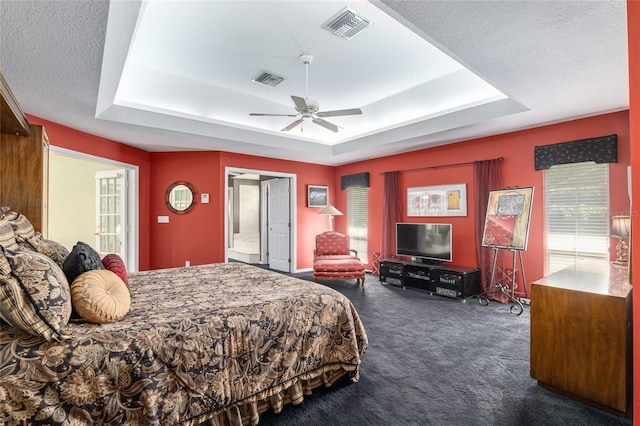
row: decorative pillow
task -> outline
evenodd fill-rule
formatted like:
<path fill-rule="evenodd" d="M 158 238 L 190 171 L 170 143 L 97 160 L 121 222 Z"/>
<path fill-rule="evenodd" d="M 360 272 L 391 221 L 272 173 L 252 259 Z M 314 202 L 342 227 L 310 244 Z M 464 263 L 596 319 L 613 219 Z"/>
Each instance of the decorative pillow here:
<path fill-rule="evenodd" d="M 120 277 L 108 270 L 92 270 L 82 274 L 72 283 L 71 288 L 72 303 L 77 313 L 86 320 L 93 323 L 107 323 L 117 321 L 123 318 L 129 311 L 131 302 L 129 290 Z"/>
<path fill-rule="evenodd" d="M 23 330 L 32 335 L 44 337 L 48 341 L 55 340 L 60 341 L 68 337 L 62 332 L 69 320 L 72 308 L 69 285 L 62 271 L 52 260 L 41 254 L 33 252 L 15 251 L 2 249 L 4 260 L 0 260 L 0 269 L 3 273 L 0 277 L 0 317 L 12 326 Z M 11 270 L 10 274 L 3 274 L 6 270 L 6 263 L 10 264 Z"/>
<path fill-rule="evenodd" d="M 73 283 L 79 275 L 85 272 L 93 270 L 104 269 L 101 259 L 97 252 L 90 246 L 84 242 L 78 241 L 64 261 L 63 266 L 64 273 L 69 283 Z"/>
<path fill-rule="evenodd" d="M 12 226 L 7 217 L 3 216 L 4 217 L 0 217 L 0 245 L 8 249 L 13 250 L 17 250 L 18 246 Z"/>
<path fill-rule="evenodd" d="M 122 279 L 122 280 L 128 288 L 128 274 L 124 263 L 120 256 L 116 254 L 112 253 L 113 254 L 108 254 L 102 259 L 102 263 L 105 269 L 113 272 Z"/>
<path fill-rule="evenodd" d="M 0 249 L 0 276 L 9 276 L 11 272 L 11 266 L 9 262 L 4 253 L 5 253 L 1 246 Z"/>
<path fill-rule="evenodd" d="M 51 240 L 45 239 L 40 232 L 35 232 L 34 236 L 28 239 L 24 239 L 23 237 L 19 236 L 16 238 L 19 246 L 23 246 L 27 249 L 41 253 L 52 259 L 61 268 L 63 268 L 64 262 L 70 253 L 62 244 Z"/>
<path fill-rule="evenodd" d="M 37 252 L 37 250 L 22 237 L 21 236 L 17 236 L 16 240 L 18 248 L 17 250 L 20 251 L 26 251 Z"/>
<path fill-rule="evenodd" d="M 16 237 L 21 236 L 26 239 L 32 238 L 35 234 L 34 227 L 25 216 L 19 213 L 15 212 L 11 212 L 6 215 L 13 228 L 14 233 Z"/>

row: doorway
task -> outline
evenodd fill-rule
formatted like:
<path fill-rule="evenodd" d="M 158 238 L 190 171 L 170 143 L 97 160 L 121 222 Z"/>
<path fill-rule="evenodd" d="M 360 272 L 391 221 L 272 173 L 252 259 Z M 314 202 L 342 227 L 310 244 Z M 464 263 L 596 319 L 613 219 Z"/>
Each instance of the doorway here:
<path fill-rule="evenodd" d="M 225 191 L 225 261 L 234 260 L 250 263 L 265 265 L 272 269 L 287 272 L 295 272 L 296 224 L 296 175 L 270 171 L 225 167 L 226 193 Z"/>
<path fill-rule="evenodd" d="M 138 167 L 58 147 L 51 146 L 49 158 L 49 199 L 48 204 L 49 238 L 62 244 L 69 250 L 79 241 L 85 242 L 101 254 L 114 253 L 120 255 L 128 270 L 133 272 L 138 270 Z"/>

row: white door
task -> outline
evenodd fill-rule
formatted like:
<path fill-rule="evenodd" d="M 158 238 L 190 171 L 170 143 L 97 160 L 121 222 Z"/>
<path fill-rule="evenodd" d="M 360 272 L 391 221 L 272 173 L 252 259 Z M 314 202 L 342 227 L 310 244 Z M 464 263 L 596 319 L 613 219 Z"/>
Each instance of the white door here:
<path fill-rule="evenodd" d="M 96 247 L 98 252 L 102 254 L 114 253 L 119 255 L 125 263 L 127 260 L 126 245 L 125 243 L 128 229 L 127 224 L 127 193 L 126 188 L 127 183 L 125 170 L 110 170 L 112 171 L 96 172 Z"/>
<path fill-rule="evenodd" d="M 268 214 L 268 258 L 269 268 L 290 273 L 291 258 L 290 251 L 291 244 L 290 243 L 291 223 L 290 216 L 290 178 L 281 178 L 269 181 Z"/>

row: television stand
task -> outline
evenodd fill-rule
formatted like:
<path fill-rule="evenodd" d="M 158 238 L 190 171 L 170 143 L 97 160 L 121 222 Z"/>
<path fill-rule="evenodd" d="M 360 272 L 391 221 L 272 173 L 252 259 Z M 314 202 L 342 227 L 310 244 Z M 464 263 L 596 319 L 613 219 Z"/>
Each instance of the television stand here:
<path fill-rule="evenodd" d="M 381 260 L 380 265 L 380 281 L 405 288 L 413 288 L 427 291 L 432 294 L 464 300 L 479 293 L 480 277 L 480 271 L 476 268 L 452 265 L 443 263 L 439 264 L 406 261 L 398 258 Z"/>

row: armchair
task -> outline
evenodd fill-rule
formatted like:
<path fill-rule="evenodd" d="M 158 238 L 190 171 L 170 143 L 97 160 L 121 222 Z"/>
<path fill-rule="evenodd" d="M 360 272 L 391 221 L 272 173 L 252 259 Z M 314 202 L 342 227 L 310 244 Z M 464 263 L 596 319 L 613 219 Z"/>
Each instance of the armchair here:
<path fill-rule="evenodd" d="M 317 283 L 319 278 L 328 279 L 357 279 L 364 291 L 365 273 L 365 267 L 357 256 L 357 251 L 350 248 L 350 238 L 348 235 L 334 231 L 328 231 L 316 236 L 316 247 L 314 251 L 314 260 L 313 265 L 314 281 Z"/>

